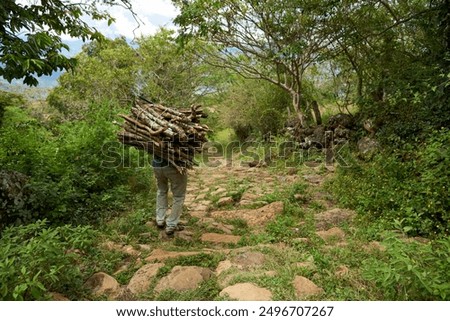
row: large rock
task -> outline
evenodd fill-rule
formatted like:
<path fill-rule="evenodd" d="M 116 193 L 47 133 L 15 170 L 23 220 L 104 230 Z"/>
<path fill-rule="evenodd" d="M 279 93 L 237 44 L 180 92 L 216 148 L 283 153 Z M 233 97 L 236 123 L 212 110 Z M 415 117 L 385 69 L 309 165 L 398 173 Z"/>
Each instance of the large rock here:
<path fill-rule="evenodd" d="M 234 202 L 233 198 L 229 196 L 225 196 L 227 197 L 223 197 L 218 200 L 217 204 L 219 207 L 223 207 L 228 205 L 232 205 Z"/>
<path fill-rule="evenodd" d="M 251 283 L 239 283 L 234 285 L 227 287 L 220 292 L 220 296 L 224 297 L 228 296 L 231 300 L 246 301 L 272 301 L 272 293 L 268 290 Z"/>
<path fill-rule="evenodd" d="M 312 184 L 317 184 L 317 185 L 321 184 L 324 180 L 324 177 L 321 175 L 303 175 L 303 178 L 308 182 Z"/>
<path fill-rule="evenodd" d="M 84 284 L 86 288 L 90 289 L 95 296 L 100 296 L 104 295 L 113 300 L 119 296 L 121 291 L 121 287 L 117 280 L 111 276 L 103 272 L 98 272 L 91 276 Z"/>
<path fill-rule="evenodd" d="M 243 252 L 232 258 L 231 261 L 234 265 L 241 269 L 252 268 L 250 267 L 261 266 L 265 261 L 265 255 L 259 252 Z"/>
<path fill-rule="evenodd" d="M 325 128 L 322 126 L 317 126 L 314 130 L 313 135 L 310 137 L 313 142 L 314 142 L 320 146 L 324 146 L 325 144 Z"/>
<path fill-rule="evenodd" d="M 177 291 L 183 291 L 196 289 L 200 284 L 200 283 L 209 279 L 213 274 L 211 270 L 206 268 L 194 266 L 175 266 L 172 270 L 170 274 L 162 278 L 158 283 L 155 288 L 155 292 L 159 293 L 166 289 L 171 289 Z"/>
<path fill-rule="evenodd" d="M 377 153 L 379 148 L 379 144 L 378 141 L 373 138 L 369 137 L 363 137 L 358 141 L 357 145 L 359 153 L 359 156 L 366 160 L 370 160 Z"/>
<path fill-rule="evenodd" d="M 201 236 L 201 241 L 204 242 L 208 242 L 220 244 L 221 243 L 232 244 L 236 244 L 240 241 L 241 237 L 241 236 L 232 235 L 226 234 L 210 233 L 206 233 Z"/>
<path fill-rule="evenodd" d="M 321 230 L 329 228 L 351 220 L 356 216 L 356 212 L 346 209 L 335 208 L 335 209 L 328 210 L 314 215 L 317 230 Z"/>
<path fill-rule="evenodd" d="M 211 217 L 215 218 L 228 219 L 242 219 L 246 221 L 250 227 L 260 227 L 264 225 L 271 220 L 278 214 L 282 213 L 283 209 L 283 201 L 277 201 L 269 204 L 263 207 L 256 209 L 244 209 L 221 211 L 215 211 L 211 213 Z"/>
<path fill-rule="evenodd" d="M 233 267 L 233 263 L 229 260 L 225 260 L 220 262 L 219 263 L 217 266 L 215 271 L 216 275 L 219 275 Z"/>
<path fill-rule="evenodd" d="M 308 297 L 308 296 L 320 294 L 323 292 L 323 289 L 319 287 L 311 281 L 308 279 L 302 276 L 296 276 L 293 281 L 293 285 L 297 295 L 298 299 L 303 299 Z"/>
<path fill-rule="evenodd" d="M 328 121 L 327 127 L 334 130 L 338 127 L 349 128 L 353 126 L 354 124 L 354 118 L 351 116 L 347 114 L 340 113 L 335 115 L 334 115 L 329 118 Z"/>
<path fill-rule="evenodd" d="M 226 188 L 222 187 L 219 187 L 218 189 L 212 192 L 211 193 L 212 197 L 213 196 L 224 194 L 227 192 Z"/>
<path fill-rule="evenodd" d="M 52 301 L 69 301 L 71 300 L 67 298 L 67 297 L 60 293 L 54 292 L 50 292 L 50 296 Z"/>
<path fill-rule="evenodd" d="M 129 283 L 127 287 L 133 294 L 140 294 L 146 292 L 149 288 L 152 281 L 158 272 L 159 268 L 165 265 L 161 263 L 155 263 L 153 264 L 147 264 L 142 267 L 134 274 Z"/>

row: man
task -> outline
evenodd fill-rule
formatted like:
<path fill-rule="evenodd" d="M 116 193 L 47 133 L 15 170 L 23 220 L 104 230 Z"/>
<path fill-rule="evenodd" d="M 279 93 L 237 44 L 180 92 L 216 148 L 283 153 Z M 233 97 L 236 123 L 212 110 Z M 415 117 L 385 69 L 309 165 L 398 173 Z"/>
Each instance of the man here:
<path fill-rule="evenodd" d="M 156 211 L 156 221 L 157 227 L 161 229 L 165 228 L 166 236 L 173 237 L 175 231 L 179 231 L 183 229 L 179 222 L 185 198 L 187 183 L 187 174 L 182 174 L 166 160 L 155 156 L 152 162 L 152 164 L 157 182 L 158 192 L 157 190 Z M 167 217 L 168 203 L 168 198 L 169 182 L 173 197 L 172 209 L 169 215 Z"/>

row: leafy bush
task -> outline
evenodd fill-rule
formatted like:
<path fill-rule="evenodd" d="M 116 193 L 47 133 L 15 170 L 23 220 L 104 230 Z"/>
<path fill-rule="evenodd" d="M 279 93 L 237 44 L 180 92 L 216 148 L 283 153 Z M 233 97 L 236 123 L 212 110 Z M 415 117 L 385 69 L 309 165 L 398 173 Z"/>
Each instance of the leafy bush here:
<path fill-rule="evenodd" d="M 343 205 L 354 208 L 362 215 L 366 215 L 384 220 L 388 226 L 400 225 L 404 233 L 429 236 L 442 233 L 447 235 L 450 231 L 449 223 L 450 219 L 449 186 L 450 170 L 450 132 L 447 128 L 437 131 L 433 131 L 423 143 L 418 143 L 414 145 L 405 143 L 402 150 L 395 150 L 377 155 L 371 163 L 363 163 L 353 162 L 352 166 L 340 169 L 339 174 L 332 184 L 332 188 Z"/>
<path fill-rule="evenodd" d="M 282 130 L 286 118 L 284 112 L 291 103 L 290 96 L 285 92 L 273 85 L 262 81 L 243 79 L 238 79 L 228 90 L 226 97 L 221 103 L 226 112 L 222 114 L 224 123 L 233 129 L 240 140 L 244 140 L 253 132 L 261 136 L 270 134 L 275 136 Z"/>
<path fill-rule="evenodd" d="M 20 105 L 24 103 L 24 98 L 19 95 L 12 93 L 7 92 L 0 90 L 0 127 L 2 124 L 3 118 L 6 108 L 6 107 L 14 105 Z"/>
<path fill-rule="evenodd" d="M 2 259 L 0 263 L 0 300 L 40 300 L 45 299 L 48 291 L 66 292 L 69 286 L 73 290 L 82 281 L 81 272 L 75 263 L 79 258 L 77 251 L 83 252 L 89 250 L 93 244 L 95 234 L 90 227 L 73 227 L 69 225 L 58 227 L 48 227 L 47 221 L 38 221 L 32 224 L 18 227 L 6 228 L 2 233 L 0 241 L 0 255 Z"/>
<path fill-rule="evenodd" d="M 38 121 L 28 116 L 26 112 L 15 108 L 7 108 L 8 123 L 0 131 L 0 165 L 6 171 L 17 171 L 29 177 L 27 188 L 30 192 L 24 206 L 9 207 L 6 212 L 0 208 L 0 222 L 22 224 L 45 218 L 54 223 L 97 223 L 110 213 L 121 210 L 139 192 L 148 191 L 151 181 L 147 156 L 132 149 L 124 149 L 116 139 L 117 128 L 111 121 L 116 114 L 105 104 L 92 107 L 84 120 L 56 125 L 50 130 L 41 125 Z"/>
<path fill-rule="evenodd" d="M 387 259 L 384 261 L 373 258 L 366 260 L 363 267 L 363 275 L 367 280 L 375 282 L 381 289 L 384 293 L 386 300 L 448 300 L 450 297 L 450 265 L 450 236 L 425 245 L 414 241 L 408 242 L 391 235 L 385 241 Z"/>

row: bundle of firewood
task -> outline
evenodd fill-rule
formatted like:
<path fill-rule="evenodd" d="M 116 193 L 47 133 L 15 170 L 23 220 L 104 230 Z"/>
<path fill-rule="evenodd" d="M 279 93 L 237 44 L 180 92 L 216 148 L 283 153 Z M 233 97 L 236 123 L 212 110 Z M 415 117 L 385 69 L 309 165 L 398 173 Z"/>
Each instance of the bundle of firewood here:
<path fill-rule="evenodd" d="M 207 118 L 206 114 L 201 110 L 200 106 L 192 106 L 190 110 L 178 110 L 153 103 L 142 98 L 137 100 L 134 106 L 131 110 L 131 115 L 118 115 L 126 121 L 122 124 L 116 123 L 123 128 L 118 134 L 118 139 L 124 144 L 137 147 L 144 150 L 161 159 L 165 159 L 176 168 L 180 173 L 184 173 L 195 165 L 194 156 L 196 152 L 200 151 L 203 145 L 207 140 L 206 134 L 210 130 L 207 125 L 199 123 L 200 118 Z"/>

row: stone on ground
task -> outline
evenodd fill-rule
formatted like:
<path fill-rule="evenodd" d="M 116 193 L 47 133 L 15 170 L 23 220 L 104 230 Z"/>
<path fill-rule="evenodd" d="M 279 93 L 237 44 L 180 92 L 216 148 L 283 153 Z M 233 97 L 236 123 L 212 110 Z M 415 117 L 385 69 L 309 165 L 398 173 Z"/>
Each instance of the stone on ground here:
<path fill-rule="evenodd" d="M 158 283 L 155 288 L 155 292 L 158 293 L 162 292 L 163 290 L 170 289 L 177 291 L 183 291 L 196 289 L 200 284 L 200 283 L 209 279 L 213 274 L 211 270 L 206 268 L 194 266 L 175 266 L 169 274 L 161 279 Z"/>
<path fill-rule="evenodd" d="M 67 297 L 60 293 L 55 292 L 51 292 L 50 294 L 52 302 L 53 301 L 70 301 Z"/>
<path fill-rule="evenodd" d="M 280 201 L 269 204 L 263 207 L 256 209 L 243 209 L 233 210 L 219 211 L 215 211 L 211 213 L 211 217 L 215 218 L 236 219 L 242 219 L 246 221 L 249 226 L 254 227 L 260 227 L 264 225 L 270 221 L 275 218 L 275 216 L 283 211 L 283 202 Z"/>
<path fill-rule="evenodd" d="M 106 295 L 110 299 L 114 299 L 118 297 L 121 291 L 121 287 L 117 280 L 111 276 L 103 272 L 98 272 L 91 276 L 84 284 L 86 288 L 90 289 L 95 296 Z"/>
<path fill-rule="evenodd" d="M 308 182 L 312 184 L 320 184 L 322 183 L 324 179 L 322 175 L 304 175 L 303 178 Z"/>
<path fill-rule="evenodd" d="M 203 242 L 207 242 L 219 244 L 223 243 L 224 244 L 236 244 L 240 241 L 241 237 L 241 236 L 232 235 L 215 233 L 206 233 L 201 236 L 201 241 Z"/>
<path fill-rule="evenodd" d="M 221 261 L 217 266 L 215 271 L 216 275 L 219 275 L 231 268 L 234 266 L 230 260 L 224 260 L 226 261 Z"/>
<path fill-rule="evenodd" d="M 293 281 L 293 285 L 298 299 L 303 299 L 309 296 L 314 295 L 321 294 L 323 291 L 323 289 L 319 287 L 311 281 L 308 279 L 302 276 L 296 276 Z"/>
<path fill-rule="evenodd" d="M 272 301 L 272 293 L 268 290 L 251 283 L 239 283 L 234 285 L 227 287 L 221 291 L 219 295 L 223 297 L 228 296 L 231 300 L 246 301 Z"/>
<path fill-rule="evenodd" d="M 164 264 L 160 263 L 155 263 L 153 264 L 147 264 L 142 267 L 134 274 L 129 283 L 127 287 L 133 294 L 140 294 L 146 292 L 149 288 L 153 278 L 155 277 L 158 271 Z"/>
<path fill-rule="evenodd" d="M 335 208 L 330 210 L 319 213 L 314 216 L 316 223 L 316 228 L 319 230 L 323 230 L 340 224 L 351 220 L 357 215 L 354 211 L 346 209 Z"/>
<path fill-rule="evenodd" d="M 218 200 L 217 204 L 220 208 L 221 207 L 229 205 L 232 205 L 234 202 L 233 198 L 228 196 L 229 197 L 223 197 Z"/>
<path fill-rule="evenodd" d="M 250 267 L 261 266 L 265 261 L 265 255 L 259 252 L 243 252 L 232 258 L 231 261 L 234 265 L 241 269 L 252 268 Z"/>

